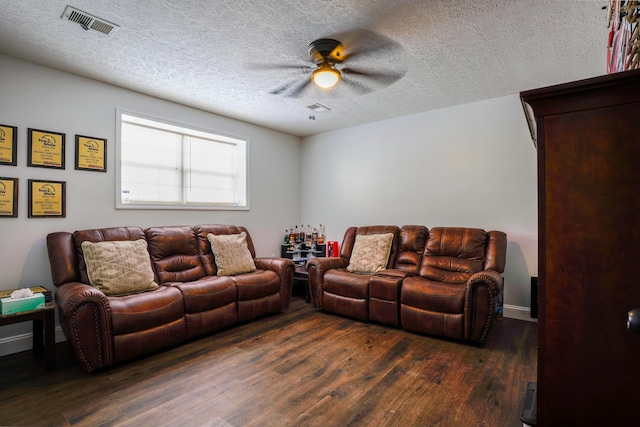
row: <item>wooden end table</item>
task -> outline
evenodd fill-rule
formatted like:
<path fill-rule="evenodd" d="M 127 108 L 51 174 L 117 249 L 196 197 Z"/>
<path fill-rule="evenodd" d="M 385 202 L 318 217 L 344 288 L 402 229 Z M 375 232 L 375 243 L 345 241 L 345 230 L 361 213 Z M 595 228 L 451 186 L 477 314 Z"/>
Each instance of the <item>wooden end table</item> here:
<path fill-rule="evenodd" d="M 0 315 L 0 326 L 8 325 L 28 321 L 33 321 L 33 351 L 34 355 L 42 355 L 44 352 L 46 369 L 51 370 L 55 368 L 55 334 L 54 336 L 55 312 L 56 304 L 53 302 L 47 302 L 43 308 L 5 315 Z"/>

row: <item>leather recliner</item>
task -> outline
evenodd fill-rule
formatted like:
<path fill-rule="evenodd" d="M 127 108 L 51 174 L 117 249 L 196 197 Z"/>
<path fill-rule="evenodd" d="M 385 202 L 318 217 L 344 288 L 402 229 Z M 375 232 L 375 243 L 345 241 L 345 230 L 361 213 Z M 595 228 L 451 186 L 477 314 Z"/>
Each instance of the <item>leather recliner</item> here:
<path fill-rule="evenodd" d="M 322 308 L 326 311 L 352 318 L 365 321 L 369 321 L 369 283 L 374 274 L 364 274 L 354 273 L 347 270 L 357 236 L 390 233 L 394 235 L 386 268 L 393 268 L 397 255 L 400 228 L 396 226 L 377 225 L 375 226 L 351 227 L 346 230 L 340 250 L 340 256 L 328 258 L 314 258 L 307 263 L 313 303 L 317 307 Z"/>
<path fill-rule="evenodd" d="M 477 228 L 445 227 L 428 228 L 417 225 L 406 225 L 399 229 L 394 226 L 350 227 L 346 232 L 339 257 L 311 259 L 307 264 L 313 305 L 325 311 L 365 321 L 373 321 L 403 328 L 420 333 L 467 341 L 484 342 L 494 319 L 497 299 L 503 288 L 504 280 L 501 274 L 505 268 L 507 243 L 506 234 L 500 231 L 485 231 Z M 374 274 L 356 274 L 346 270 L 357 233 L 373 234 L 386 232 L 397 233 L 386 268 Z"/>
<path fill-rule="evenodd" d="M 245 228 L 231 225 L 200 225 L 195 227 L 185 226 L 152 227 L 145 229 L 138 227 L 121 227 L 50 233 L 47 237 L 47 246 L 53 282 L 57 289 L 55 294 L 61 326 L 82 368 L 88 372 L 138 357 L 229 326 L 233 324 L 286 310 L 290 301 L 294 264 L 290 259 L 274 258 L 257 258 L 250 235 Z M 157 288 L 149 291 L 122 295 L 107 295 L 90 284 L 81 244 L 85 241 L 96 242 L 136 240 L 146 239 Z M 247 246 L 256 267 L 256 271 L 230 276 L 218 276 L 216 264 L 206 234 L 237 234 L 245 231 Z"/>
<path fill-rule="evenodd" d="M 484 342 L 494 318 L 497 298 L 503 288 L 503 278 L 501 274 L 505 268 L 507 239 L 505 233 L 498 231 L 489 231 L 473 228 L 437 227 L 430 230 L 418 275 L 403 279 L 401 294 L 401 323 L 403 328 L 421 333 L 469 341 Z"/>

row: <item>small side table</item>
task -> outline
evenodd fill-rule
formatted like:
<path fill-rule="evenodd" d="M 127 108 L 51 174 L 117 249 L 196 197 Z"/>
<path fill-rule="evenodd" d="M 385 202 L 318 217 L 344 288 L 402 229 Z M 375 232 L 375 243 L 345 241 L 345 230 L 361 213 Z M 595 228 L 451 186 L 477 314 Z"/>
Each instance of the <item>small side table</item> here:
<path fill-rule="evenodd" d="M 56 304 L 53 302 L 47 302 L 44 308 L 5 315 L 0 315 L 0 326 L 8 325 L 28 321 L 33 321 L 33 351 L 34 355 L 42 355 L 44 352 L 46 369 L 51 370 L 55 368 L 55 335 L 54 337 L 55 312 Z"/>
<path fill-rule="evenodd" d="M 304 288 L 305 302 L 309 303 L 311 299 L 310 296 L 310 288 L 307 267 L 306 269 L 306 265 L 302 264 L 303 265 L 296 265 L 294 271 L 294 282 L 297 282 L 303 285 Z"/>

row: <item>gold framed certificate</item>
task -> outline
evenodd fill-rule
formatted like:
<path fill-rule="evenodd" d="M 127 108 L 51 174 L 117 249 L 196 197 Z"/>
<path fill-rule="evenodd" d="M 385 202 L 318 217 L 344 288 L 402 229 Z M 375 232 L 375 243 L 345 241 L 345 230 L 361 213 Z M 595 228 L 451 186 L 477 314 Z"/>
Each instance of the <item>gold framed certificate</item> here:
<path fill-rule="evenodd" d="M 17 127 L 0 124 L 0 164 L 16 166 L 17 164 Z"/>
<path fill-rule="evenodd" d="M 66 182 L 62 181 L 34 180 L 29 178 L 28 183 L 28 206 L 29 210 L 28 215 L 29 218 L 44 217 L 58 217 L 62 218 L 66 217 Z"/>
<path fill-rule="evenodd" d="M 106 153 L 107 141 L 106 139 L 90 137 L 76 134 L 75 137 L 75 170 L 84 170 L 106 172 L 107 157 Z"/>
<path fill-rule="evenodd" d="M 28 128 L 28 153 L 27 166 L 64 169 L 65 167 L 65 134 L 48 131 Z"/>
<path fill-rule="evenodd" d="M 14 218 L 18 216 L 18 178 L 12 178 L 0 177 L 0 217 L 12 217 Z"/>

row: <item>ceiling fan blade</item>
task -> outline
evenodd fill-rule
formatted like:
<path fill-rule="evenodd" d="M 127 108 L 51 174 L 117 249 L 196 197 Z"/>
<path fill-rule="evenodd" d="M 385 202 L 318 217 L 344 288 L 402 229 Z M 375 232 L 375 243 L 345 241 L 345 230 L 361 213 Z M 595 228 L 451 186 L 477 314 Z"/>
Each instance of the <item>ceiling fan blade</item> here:
<path fill-rule="evenodd" d="M 404 76 L 405 72 L 400 71 L 392 72 L 369 72 L 356 69 L 350 67 L 346 67 L 339 70 L 345 75 L 352 75 L 374 80 L 379 83 L 385 85 L 389 85 L 400 79 Z"/>
<path fill-rule="evenodd" d="M 287 95 L 288 97 L 295 98 L 299 97 L 304 90 L 309 86 L 311 82 L 311 78 L 305 78 L 305 80 L 290 92 Z"/>
<path fill-rule="evenodd" d="M 274 89 L 269 91 L 268 93 L 275 95 L 279 95 L 285 92 L 300 80 L 300 78 L 296 78 L 296 79 L 290 81 Z"/>
<path fill-rule="evenodd" d="M 374 89 L 369 86 L 366 85 L 362 82 L 354 80 L 345 75 L 342 79 L 342 83 L 348 86 L 356 91 L 360 94 L 363 95 L 373 91 Z"/>
<path fill-rule="evenodd" d="M 356 29 L 351 31 L 342 33 L 332 36 L 341 41 L 344 46 L 344 50 L 342 58 L 345 61 L 353 58 L 371 54 L 393 54 L 403 51 L 402 45 L 386 36 L 369 30 L 361 29 Z"/>
<path fill-rule="evenodd" d="M 251 63 L 246 65 L 247 68 L 257 70 L 293 70 L 310 71 L 316 68 L 310 64 L 303 65 L 283 64 L 265 64 Z"/>

